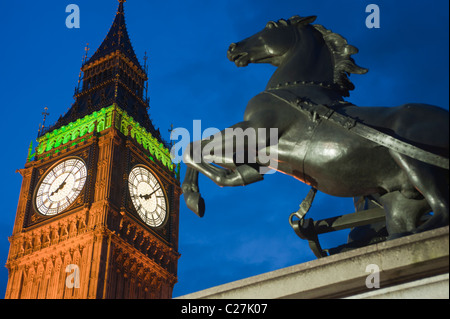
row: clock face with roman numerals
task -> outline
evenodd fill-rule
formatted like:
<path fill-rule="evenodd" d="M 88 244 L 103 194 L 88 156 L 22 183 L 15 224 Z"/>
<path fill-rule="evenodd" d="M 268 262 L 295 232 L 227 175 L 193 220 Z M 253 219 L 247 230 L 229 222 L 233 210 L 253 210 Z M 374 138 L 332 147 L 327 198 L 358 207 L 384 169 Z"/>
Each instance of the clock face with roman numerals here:
<path fill-rule="evenodd" d="M 162 186 L 154 174 L 144 166 L 138 165 L 131 170 L 128 181 L 130 195 L 134 206 L 141 219 L 148 225 L 152 227 L 158 227 L 163 225 L 167 218 L 167 201 Z"/>
<path fill-rule="evenodd" d="M 71 205 L 79 195 L 84 187 L 87 175 L 87 169 L 85 164 L 80 158 L 70 158 L 59 163 L 47 172 L 39 183 L 35 196 L 35 207 L 39 213 L 49 216 L 57 214 L 63 211 Z"/>

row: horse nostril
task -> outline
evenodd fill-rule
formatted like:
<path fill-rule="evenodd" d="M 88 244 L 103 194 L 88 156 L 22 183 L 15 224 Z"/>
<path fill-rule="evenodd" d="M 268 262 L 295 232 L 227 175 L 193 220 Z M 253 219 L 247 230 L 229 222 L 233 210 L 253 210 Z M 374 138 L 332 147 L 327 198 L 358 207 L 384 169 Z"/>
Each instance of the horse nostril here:
<path fill-rule="evenodd" d="M 229 47 L 229 51 L 231 52 L 232 51 L 236 48 L 237 44 L 236 43 L 232 43 Z"/>

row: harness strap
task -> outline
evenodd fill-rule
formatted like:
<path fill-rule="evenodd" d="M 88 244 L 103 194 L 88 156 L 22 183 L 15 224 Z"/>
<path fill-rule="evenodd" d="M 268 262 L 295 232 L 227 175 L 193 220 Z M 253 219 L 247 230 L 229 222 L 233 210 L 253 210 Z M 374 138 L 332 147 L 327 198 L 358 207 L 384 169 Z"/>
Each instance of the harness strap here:
<path fill-rule="evenodd" d="M 366 139 L 402 154 L 423 162 L 432 165 L 448 170 L 449 170 L 449 159 L 443 156 L 432 153 L 400 140 L 359 122 L 351 117 L 341 114 L 337 112 L 328 106 L 320 104 L 314 104 L 310 102 L 306 102 L 306 103 L 295 96 L 295 102 L 285 98 L 276 93 L 272 91 L 265 91 L 265 93 L 269 94 L 288 104 L 289 104 L 312 115 L 312 120 L 315 121 L 318 117 L 327 120 L 344 128 L 353 133 Z M 295 95 L 288 91 L 283 91 L 293 95 Z"/>

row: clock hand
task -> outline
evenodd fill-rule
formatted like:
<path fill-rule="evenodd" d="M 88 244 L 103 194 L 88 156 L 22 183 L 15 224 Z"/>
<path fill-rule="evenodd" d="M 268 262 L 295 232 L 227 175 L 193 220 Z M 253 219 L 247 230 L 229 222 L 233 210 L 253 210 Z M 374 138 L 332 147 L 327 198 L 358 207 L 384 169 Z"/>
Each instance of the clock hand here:
<path fill-rule="evenodd" d="M 77 165 L 73 165 L 72 169 L 71 170 L 65 178 L 63 182 L 59 186 L 50 196 L 52 196 L 57 193 L 66 185 L 66 181 L 68 177 L 72 174 L 73 171 L 76 166 Z"/>
<path fill-rule="evenodd" d="M 153 194 L 158 191 L 161 187 L 158 188 L 149 194 L 145 195 L 139 195 L 140 198 L 144 198 L 146 200 L 150 199 Z"/>
<path fill-rule="evenodd" d="M 57 193 L 59 192 L 59 190 L 63 189 L 66 183 L 64 180 L 63 183 L 54 191 L 49 195 L 52 196 Z"/>
<path fill-rule="evenodd" d="M 150 196 L 149 194 L 145 195 L 141 195 L 143 194 L 139 195 L 139 197 L 144 199 L 147 200 L 151 197 Z"/>

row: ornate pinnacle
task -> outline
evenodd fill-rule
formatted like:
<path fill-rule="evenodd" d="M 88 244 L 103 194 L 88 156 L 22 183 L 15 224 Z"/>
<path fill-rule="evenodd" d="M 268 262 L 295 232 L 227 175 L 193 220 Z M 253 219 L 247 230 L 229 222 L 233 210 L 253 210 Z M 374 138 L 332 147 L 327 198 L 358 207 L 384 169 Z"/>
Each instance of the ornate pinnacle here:
<path fill-rule="evenodd" d="M 123 4 L 127 1 L 125 0 L 119 0 L 119 6 L 118 11 L 119 13 L 123 13 L 124 9 L 123 11 Z"/>
<path fill-rule="evenodd" d="M 43 117 L 43 121 L 42 125 L 40 124 L 39 126 L 38 135 L 40 134 L 41 130 L 43 130 L 45 126 L 45 124 L 46 116 L 50 114 L 47 112 L 48 108 L 49 107 L 45 107 L 44 110 L 44 112 L 42 112 Z"/>

